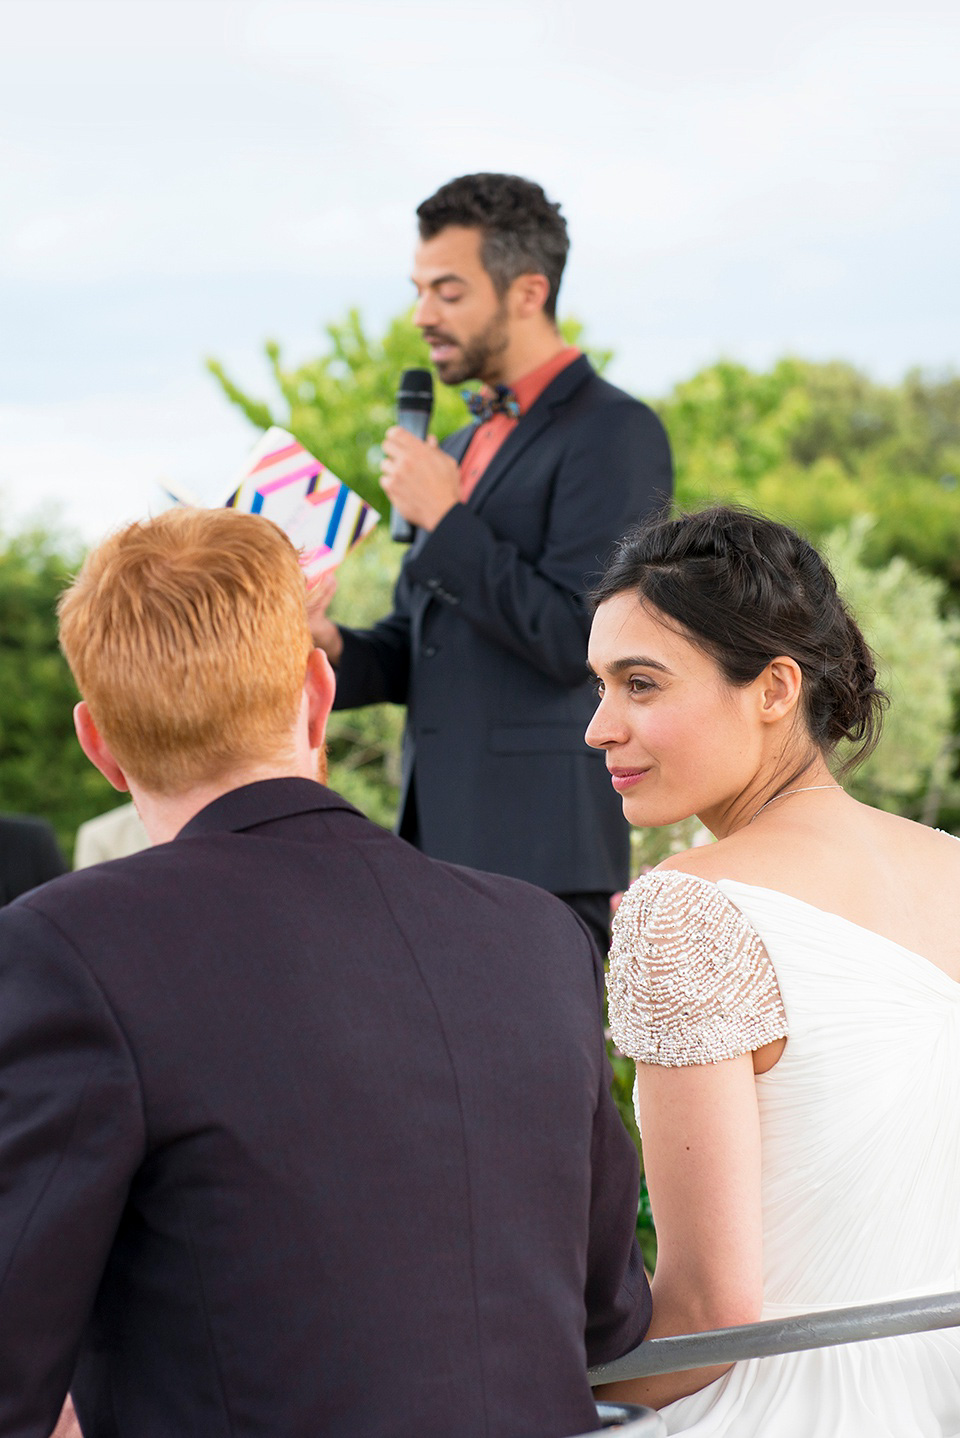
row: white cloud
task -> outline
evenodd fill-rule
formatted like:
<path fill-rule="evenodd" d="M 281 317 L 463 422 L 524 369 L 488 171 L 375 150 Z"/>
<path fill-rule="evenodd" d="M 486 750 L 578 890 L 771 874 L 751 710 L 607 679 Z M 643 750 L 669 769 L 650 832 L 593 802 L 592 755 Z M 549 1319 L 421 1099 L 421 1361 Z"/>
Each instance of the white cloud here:
<path fill-rule="evenodd" d="M 37 494 L 58 495 L 88 534 L 142 506 L 155 474 L 167 468 L 188 483 L 241 454 L 247 431 L 199 372 L 201 354 L 230 352 L 232 368 L 260 376 L 259 336 L 272 332 L 298 350 L 319 345 L 318 326 L 355 303 L 379 318 L 405 303 L 415 203 L 453 173 L 503 168 L 536 176 L 565 206 L 574 242 L 564 304 L 618 352 L 618 378 L 653 395 L 723 349 L 763 363 L 788 348 L 848 356 L 889 376 L 912 363 L 957 360 L 957 339 L 946 301 L 954 286 L 953 240 L 960 222 L 960 93 L 955 73 L 960 11 L 941 4 L 813 0 L 799 11 L 764 4 L 640 6 L 633 0 L 519 0 L 505 11 L 479 11 L 428 0 L 135 0 L 6 0 L 0 66 L 0 185 L 0 304 L 6 302 L 0 404 L 14 394 L 27 405 L 0 409 L 0 488 L 19 513 Z"/>
<path fill-rule="evenodd" d="M 0 406 L 0 516 L 3 528 L 17 527 L 37 513 L 93 541 L 111 529 L 162 507 L 158 483 L 167 477 L 180 481 L 202 498 L 216 498 L 253 444 L 257 434 L 238 414 L 217 401 L 206 386 L 173 387 L 150 397 L 119 402 L 113 393 L 83 400 Z"/>

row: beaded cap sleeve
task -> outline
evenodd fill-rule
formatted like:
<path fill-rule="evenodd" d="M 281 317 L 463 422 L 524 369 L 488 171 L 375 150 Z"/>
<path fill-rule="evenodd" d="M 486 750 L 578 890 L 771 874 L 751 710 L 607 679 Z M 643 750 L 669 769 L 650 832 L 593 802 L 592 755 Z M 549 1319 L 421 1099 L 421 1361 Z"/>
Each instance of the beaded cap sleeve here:
<path fill-rule="evenodd" d="M 774 969 L 758 934 L 740 911 L 714 883 L 673 869 L 645 874 L 628 889 L 615 916 L 608 979 L 608 1009 L 612 1035 L 621 1052 L 641 1062 L 665 1066 L 683 1066 L 713 1063 L 747 1053 L 788 1034 L 787 1020 Z"/>

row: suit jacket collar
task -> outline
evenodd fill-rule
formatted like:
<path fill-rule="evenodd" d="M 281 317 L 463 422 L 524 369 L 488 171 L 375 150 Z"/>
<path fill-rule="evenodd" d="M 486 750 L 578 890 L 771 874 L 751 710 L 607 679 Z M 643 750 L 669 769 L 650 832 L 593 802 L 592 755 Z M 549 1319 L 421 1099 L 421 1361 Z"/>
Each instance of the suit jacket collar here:
<path fill-rule="evenodd" d="M 174 842 L 197 835 L 220 832 L 238 832 L 266 822 L 316 810 L 342 810 L 362 817 L 355 808 L 333 791 L 316 781 L 297 777 L 262 780 L 242 786 L 218 797 L 196 814 L 176 835 Z"/>
<path fill-rule="evenodd" d="M 595 372 L 586 356 L 581 355 L 563 369 L 545 389 L 528 411 L 521 416 L 516 427 L 505 439 L 476 485 L 467 502 L 467 507 L 473 509 L 480 507 L 507 471 L 527 448 L 553 420 L 553 411 L 567 402 Z M 466 437 L 459 456 L 452 445 L 451 452 L 457 460 L 461 459 L 476 426 L 471 426 L 465 433 Z"/>
<path fill-rule="evenodd" d="M 458 464 L 462 461 L 468 447 L 478 427 L 478 423 L 474 422 L 452 435 L 446 443 L 450 446 L 448 451 Z"/>
<path fill-rule="evenodd" d="M 588 358 L 582 354 L 565 367 L 545 389 L 527 414 L 533 414 L 542 403 L 552 409 L 570 399 L 595 372 Z"/>

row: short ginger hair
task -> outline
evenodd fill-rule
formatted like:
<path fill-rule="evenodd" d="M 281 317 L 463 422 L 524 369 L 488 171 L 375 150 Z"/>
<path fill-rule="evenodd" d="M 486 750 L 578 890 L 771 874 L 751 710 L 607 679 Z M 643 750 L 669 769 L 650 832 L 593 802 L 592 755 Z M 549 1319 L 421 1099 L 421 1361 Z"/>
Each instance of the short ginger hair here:
<path fill-rule="evenodd" d="M 60 644 L 93 720 L 124 774 L 153 794 L 176 795 L 250 764 L 287 760 L 294 753 L 294 734 L 311 642 L 306 612 L 305 585 L 296 550 L 278 527 L 261 517 L 225 509 L 176 509 L 128 527 L 110 536 L 92 551 L 59 602 Z"/>

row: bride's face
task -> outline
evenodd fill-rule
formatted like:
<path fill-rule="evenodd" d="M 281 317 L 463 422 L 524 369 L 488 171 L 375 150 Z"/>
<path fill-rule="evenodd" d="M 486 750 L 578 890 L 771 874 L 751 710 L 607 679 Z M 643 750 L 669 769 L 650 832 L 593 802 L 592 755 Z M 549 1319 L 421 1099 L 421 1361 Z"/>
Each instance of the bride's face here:
<path fill-rule="evenodd" d="M 756 684 L 738 688 L 728 681 L 714 660 L 664 621 L 656 610 L 641 605 L 632 593 L 624 593 L 602 603 L 596 612 L 590 637 L 589 662 L 598 682 L 598 707 L 585 735 L 588 745 L 605 750 L 613 787 L 621 794 L 625 817 L 636 826 L 661 826 L 696 814 L 715 834 L 740 808 L 763 761 L 763 725 L 758 716 Z"/>

